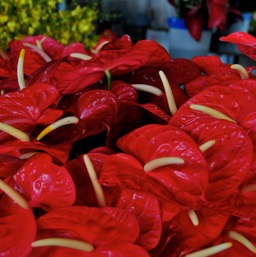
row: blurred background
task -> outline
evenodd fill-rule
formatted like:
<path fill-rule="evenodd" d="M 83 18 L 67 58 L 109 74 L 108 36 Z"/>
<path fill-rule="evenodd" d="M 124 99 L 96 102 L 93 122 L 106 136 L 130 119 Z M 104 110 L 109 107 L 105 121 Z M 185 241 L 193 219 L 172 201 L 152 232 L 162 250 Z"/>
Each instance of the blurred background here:
<path fill-rule="evenodd" d="M 177 28 L 173 29 L 167 21 L 172 17 L 185 17 L 184 12 L 194 10 L 200 5 L 200 9 L 195 15 L 201 14 L 203 18 L 203 22 L 206 22 L 210 15 L 205 13 L 209 10 L 209 1 L 201 0 L 179 0 L 175 1 L 161 0 L 138 0 L 134 1 L 122 0 L 102 0 L 99 2 L 102 15 L 99 25 L 99 30 L 101 31 L 107 28 L 111 29 L 119 36 L 126 34 L 130 35 L 133 41 L 135 42 L 141 39 L 152 39 L 157 41 L 166 48 L 169 53 L 174 57 L 185 57 L 190 58 L 196 52 L 196 48 L 202 48 L 205 42 L 199 42 L 195 40 L 186 44 L 194 46 L 193 53 L 184 56 L 184 47 L 190 36 L 185 34 L 184 30 L 175 35 Z M 231 63 L 235 62 L 246 63 L 252 63 L 247 59 L 240 55 L 236 47 L 230 44 L 220 42 L 219 37 L 224 36 L 235 31 L 244 31 L 256 36 L 256 0 L 227 0 L 225 6 L 219 6 L 222 10 L 225 16 L 223 18 L 226 22 L 224 26 L 215 27 L 211 29 L 210 33 L 206 36 L 205 41 L 208 41 L 207 54 L 216 54 L 220 56 L 224 62 Z M 183 48 L 179 56 L 179 51 L 174 47 L 175 50 L 172 50 L 174 40 L 179 42 L 176 43 Z M 223 15 L 217 11 L 215 19 Z M 203 4 L 207 8 L 201 8 Z M 188 5 L 190 9 L 185 9 Z M 216 11 L 215 8 L 212 12 Z"/>
<path fill-rule="evenodd" d="M 247 32 L 256 37 L 256 0 L 140 0 L 28 0 L 18 1 L 0 0 L 0 44 L 2 50 L 7 50 L 9 42 L 13 39 L 20 39 L 27 36 L 43 34 L 53 38 L 65 45 L 74 42 L 82 42 L 88 48 L 93 47 L 102 34 L 108 37 L 120 37 L 125 34 L 129 35 L 134 43 L 142 39 L 155 40 L 160 44 L 174 57 L 191 58 L 196 55 L 218 55 L 225 63 L 249 63 L 250 61 L 240 54 L 235 45 L 220 42 L 219 38 L 236 31 Z"/>

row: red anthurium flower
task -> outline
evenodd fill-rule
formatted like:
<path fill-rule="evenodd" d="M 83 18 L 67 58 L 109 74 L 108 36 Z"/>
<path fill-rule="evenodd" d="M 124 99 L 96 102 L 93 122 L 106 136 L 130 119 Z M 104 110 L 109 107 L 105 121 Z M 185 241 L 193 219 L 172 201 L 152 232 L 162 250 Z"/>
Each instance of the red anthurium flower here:
<path fill-rule="evenodd" d="M 94 187 L 84 160 L 82 155 L 77 158 L 68 161 L 65 166 L 72 178 L 75 184 L 76 192 L 76 198 L 75 205 L 82 205 L 94 207 L 98 207 L 99 205 Z M 100 176 L 101 168 L 103 162 L 106 157 L 106 154 L 98 153 L 89 153 L 88 156 L 92 163 L 93 167 L 95 171 L 95 175 L 98 177 Z M 114 196 L 108 193 L 104 187 L 103 188 L 105 201 L 107 206 L 111 206 L 119 195 L 118 190 Z M 114 191 L 109 191 L 112 193 Z"/>
<path fill-rule="evenodd" d="M 223 231 L 221 235 L 216 239 L 214 243 L 217 244 L 221 242 L 232 242 L 232 247 L 220 253 L 216 254 L 216 256 L 221 257 L 225 256 L 240 257 L 241 255 L 247 257 L 251 257 L 255 256 L 256 250 L 256 240 L 255 235 L 256 225 L 255 227 L 256 222 L 255 218 L 245 218 L 237 219 L 232 216 Z"/>
<path fill-rule="evenodd" d="M 89 55 L 88 51 L 85 48 L 84 44 L 83 44 L 79 42 L 74 42 L 76 43 L 72 43 L 66 46 L 63 50 L 61 56 L 63 57 L 68 56 L 74 53 L 80 53 L 84 54 Z M 55 59 L 57 59 L 56 57 Z"/>
<path fill-rule="evenodd" d="M 167 257 L 170 253 L 174 254 L 171 256 L 184 256 L 189 253 L 196 251 L 204 246 L 209 244 L 213 240 L 220 235 L 227 221 L 228 216 L 218 211 L 204 207 L 200 208 L 202 209 L 196 211 L 199 222 L 197 226 L 193 225 L 186 212 L 182 212 L 177 215 L 172 222 L 179 224 L 179 233 L 173 236 L 166 247 L 160 257 Z"/>
<path fill-rule="evenodd" d="M 0 242 L 1 240 L 0 249 L 0 255 L 7 257 L 27 257 L 30 252 L 32 248 L 31 243 L 35 240 L 36 232 L 36 223 L 34 215 L 32 211 L 28 206 L 25 200 L 16 193 L 9 185 L 8 179 L 4 181 L 0 180 Z M 15 198 L 15 200 L 10 198 L 11 197 Z"/>
<path fill-rule="evenodd" d="M 30 75 L 34 71 L 52 59 L 56 59 L 60 58 L 63 51 L 65 47 L 54 39 L 47 37 L 43 35 L 36 36 L 29 36 L 23 39 L 19 40 L 12 40 L 9 44 L 10 49 L 10 53 L 15 56 L 19 56 L 21 49 L 26 48 L 26 57 L 24 61 L 24 71 L 26 75 Z"/>
<path fill-rule="evenodd" d="M 121 193 L 116 187 L 106 187 L 102 186 L 105 200 L 107 206 L 114 206 L 123 209 L 125 209 L 130 213 L 137 217 L 140 227 L 140 236 L 136 242 L 144 248 L 148 250 L 153 248 L 158 244 L 161 234 L 162 225 L 159 204 L 156 198 L 150 194 L 143 192 L 138 192 L 131 190 L 122 189 Z M 94 206 L 98 206 L 99 202 L 97 198 L 97 194 L 87 168 L 83 159 L 83 155 L 78 158 L 70 161 L 66 165 L 66 167 L 70 173 L 76 185 L 77 198 L 75 204 L 79 205 Z M 90 153 L 88 155 L 93 165 L 97 177 L 100 177 L 102 163 L 107 158 L 106 154 Z"/>
<path fill-rule="evenodd" d="M 100 182 L 102 185 L 117 186 L 134 190 L 152 193 L 157 197 L 163 206 L 163 210 L 167 208 L 171 212 L 170 210 L 175 213 L 175 209 L 184 208 L 197 208 L 202 202 L 204 198 L 204 192 L 207 186 L 208 180 L 208 173 L 205 161 L 200 151 L 193 140 L 186 134 L 182 131 L 171 126 L 157 125 L 147 125 L 133 131 L 120 139 L 117 144 L 122 150 L 136 157 L 136 159 L 130 155 L 119 154 L 107 157 L 103 164 Z M 168 163 L 169 160 L 177 160 L 181 163 Z M 189 168 L 194 169 L 191 174 Z M 200 181 L 196 178 L 200 174 Z M 160 164 L 162 160 L 167 162 Z M 183 145 L 182 149 L 178 145 Z M 193 173 L 196 169 L 198 173 Z"/>
<path fill-rule="evenodd" d="M 137 217 L 140 227 L 140 235 L 136 242 L 137 244 L 141 245 L 144 249 L 149 250 L 153 249 L 159 242 L 162 230 L 162 223 L 159 204 L 156 198 L 150 194 L 143 192 L 138 192 L 130 190 L 122 190 L 122 193 L 115 206 L 122 209 L 126 209 L 130 213 L 131 213 Z"/>
<path fill-rule="evenodd" d="M 12 159 L 13 161 L 9 162 L 13 169 L 7 170 L 2 165 L 1 170 L 0 177 L 4 177 L 11 176 L 15 170 L 14 171 L 15 167 L 19 167 L 23 164 L 24 160 L 28 158 L 32 155 L 36 153 L 43 152 L 47 153 L 52 156 L 55 163 L 62 164 L 66 163 L 71 149 L 71 145 L 67 144 L 63 145 L 47 145 L 40 143 L 42 142 L 36 141 L 23 142 L 20 140 L 11 140 L 4 143 L 0 144 L 0 154 L 3 161 L 8 163 L 8 160 Z"/>
<path fill-rule="evenodd" d="M 0 222 L 0 238 L 1 242 L 0 249 L 1 256 L 10 257 L 27 257 L 31 249 L 31 242 L 34 241 L 36 232 L 36 225 L 34 216 L 31 210 L 22 209 L 18 205 L 16 212 L 3 215 L 1 209 Z"/>
<path fill-rule="evenodd" d="M 116 116 L 118 109 L 118 104 L 116 96 L 113 93 L 106 90 L 92 90 L 88 91 L 81 95 L 78 101 L 78 115 L 80 119 L 85 121 L 87 125 L 86 128 L 90 126 L 94 127 L 98 127 L 103 122 L 108 124 L 112 122 Z"/>
<path fill-rule="evenodd" d="M 233 212 L 235 216 L 247 218 L 245 217 L 253 217 L 254 219 L 256 212 L 256 196 L 256 186 L 255 188 L 256 182 L 255 161 L 255 155 L 256 153 L 254 149 L 253 164 L 251 168 L 251 169 L 239 187 L 236 193 L 231 196 L 229 200 L 229 206 L 223 206 L 223 208 L 228 207 L 232 210 L 232 214 Z M 230 210 L 227 211 L 231 212 Z"/>
<path fill-rule="evenodd" d="M 59 166 L 53 163 L 50 155 L 43 153 L 39 153 L 29 158 L 13 177 L 14 188 L 19 191 L 19 193 L 25 197 L 31 207 L 40 207 L 46 210 L 50 210 L 56 208 L 70 206 L 74 203 L 75 197 L 75 187 L 73 181 L 68 172 L 63 166 Z"/>
<path fill-rule="evenodd" d="M 191 67 L 185 60 L 183 63 L 182 59 L 173 59 L 170 61 L 165 63 L 159 67 L 148 67 L 142 68 L 137 71 L 129 77 L 128 82 L 135 85 L 140 84 L 145 84 L 151 86 L 163 92 L 158 94 L 153 94 L 146 91 L 139 91 L 139 103 L 151 103 L 155 104 L 164 110 L 168 111 L 168 109 L 166 101 L 165 92 L 161 79 L 159 75 L 159 71 L 162 70 L 166 76 L 170 85 L 177 107 L 181 106 L 188 98 L 184 91 L 181 89 L 180 85 L 184 84 L 190 78 L 191 79 L 196 76 L 196 71 L 198 71 L 198 77 L 199 75 L 199 69 L 195 64 L 190 61 Z"/>
<path fill-rule="evenodd" d="M 226 64 L 221 61 L 219 57 L 215 56 L 201 56 L 199 57 L 195 57 L 191 60 L 196 63 L 200 69 L 205 75 L 199 76 L 185 83 L 185 88 L 187 93 L 191 97 L 199 93 L 206 88 L 213 86 L 220 85 L 225 86 L 238 81 L 241 81 L 241 77 L 239 73 L 235 70 L 230 67 L 230 65 Z"/>
<path fill-rule="evenodd" d="M 19 155 L 19 151 L 17 151 L 18 156 L 15 155 L 15 153 L 11 154 L 0 154 L 0 160 L 1 164 L 0 169 L 0 178 L 5 178 L 9 176 L 11 176 L 17 172 L 17 171 L 22 165 L 24 161 L 23 161 L 18 157 Z"/>
<path fill-rule="evenodd" d="M 186 104 L 186 106 L 193 104 L 197 104 L 204 105 L 208 107 L 212 108 L 226 115 L 224 119 L 228 119 L 232 122 L 239 124 L 247 130 L 249 130 L 248 123 L 245 125 L 243 125 L 244 121 L 248 122 L 247 116 L 248 116 L 255 112 L 256 110 L 255 98 L 256 98 L 255 94 L 251 92 L 247 89 L 234 84 L 232 87 L 214 86 L 204 90 L 204 91 L 190 99 Z"/>
<path fill-rule="evenodd" d="M 127 153 L 134 156 L 144 165 L 155 162 L 160 158 L 177 157 L 184 161 L 179 164 L 174 164 L 174 166 L 166 164 L 156 164 L 149 168 L 144 167 L 148 176 L 161 183 L 164 187 L 175 195 L 174 200 L 182 204 L 195 207 L 198 203 L 203 200 L 203 195 L 208 183 L 208 171 L 206 167 L 206 164 L 201 152 L 193 140 L 185 133 L 181 130 L 173 126 L 157 125 L 147 125 L 138 129 L 119 139 L 118 143 L 118 147 Z M 191 172 L 190 169 L 197 170 L 197 173 Z M 197 176 L 200 176 L 200 183 L 197 179 Z M 195 164 L 198 168 L 192 168 Z"/>
<path fill-rule="evenodd" d="M 225 100 L 224 95 L 228 88 L 224 87 L 218 87 L 219 91 L 218 90 L 213 98 L 209 97 L 208 90 L 212 93 L 214 92 L 213 87 L 212 90 L 208 89 L 197 95 L 192 98 L 177 111 L 170 121 L 170 125 L 175 125 L 181 128 L 191 135 L 198 144 L 199 146 L 204 144 L 206 142 L 214 141 L 213 145 L 208 149 L 204 151 L 204 155 L 207 161 L 209 169 L 209 184 L 206 192 L 207 198 L 210 202 L 210 204 L 218 203 L 218 207 L 222 201 L 229 198 L 230 194 L 234 194 L 251 168 L 253 151 L 251 139 L 247 134 L 247 132 L 234 122 L 230 120 L 224 120 L 225 117 L 212 117 L 210 113 L 207 114 L 198 110 L 192 108 L 199 106 L 207 106 L 217 109 L 222 105 L 218 103 L 223 103 L 222 109 L 227 113 L 227 109 L 233 111 L 235 104 L 236 98 L 228 99 Z M 218 95 L 220 93 L 222 101 L 217 103 Z M 229 97 L 232 96 L 231 91 L 229 91 Z M 240 99 L 236 101 L 240 104 Z M 236 117 L 240 114 L 236 113 Z M 240 111 L 243 111 L 242 106 Z"/>
<path fill-rule="evenodd" d="M 255 51 L 256 45 L 256 38 L 250 34 L 245 32 L 239 31 L 241 32 L 234 32 L 226 36 L 221 37 L 220 40 L 224 42 L 229 42 L 237 45 L 237 46 L 241 53 L 245 54 L 246 55 L 251 58 L 251 59 L 256 60 L 256 49 Z"/>
<path fill-rule="evenodd" d="M 118 102 L 116 96 L 111 92 L 107 90 L 102 90 L 97 89 L 84 92 L 77 100 L 74 97 L 76 106 L 71 105 L 71 112 L 76 108 L 76 115 L 70 117 L 64 117 L 62 120 L 66 119 L 68 121 L 63 123 L 63 125 L 70 125 L 68 126 L 56 126 L 56 130 L 54 125 L 51 125 L 45 128 L 38 136 L 38 140 L 40 140 L 44 137 L 46 137 L 44 141 L 50 144 L 71 143 L 72 143 L 82 138 L 97 134 L 107 129 L 106 125 L 112 123 L 118 112 Z M 69 112 L 70 110 L 66 110 Z"/>
<path fill-rule="evenodd" d="M 129 84 L 122 81 L 112 81 L 111 84 L 111 92 L 115 94 L 119 102 L 120 101 L 135 102 L 138 98 L 138 93 L 134 87 Z"/>
<path fill-rule="evenodd" d="M 112 40 L 107 42 L 109 43 L 103 45 L 101 49 L 102 50 L 109 50 L 126 49 L 132 49 L 133 45 L 131 38 L 127 35 L 124 35 L 120 38 L 115 39 L 110 39 Z M 95 48 L 96 47 L 92 48 L 95 49 Z"/>
<path fill-rule="evenodd" d="M 172 195 L 158 182 L 148 176 L 145 172 L 140 162 L 132 156 L 127 154 L 120 153 L 118 154 L 110 155 L 104 160 L 99 180 L 99 183 L 103 186 L 118 188 L 121 190 L 132 190 L 138 192 L 145 192 L 151 194 L 158 199 L 161 207 L 161 213 L 163 217 L 166 213 L 166 219 L 170 220 L 179 212 L 181 207 L 176 204 L 172 199 Z"/>
<path fill-rule="evenodd" d="M 72 94 L 81 91 L 85 88 L 99 81 L 105 76 L 105 72 L 109 71 L 113 75 L 117 75 L 128 74 L 137 69 L 143 66 L 158 66 L 170 60 L 170 57 L 167 51 L 159 44 L 153 41 L 144 40 L 135 44 L 132 49 L 103 50 L 94 55 L 92 59 L 81 62 L 77 65 L 73 66 L 65 59 L 53 61 L 33 74 L 28 80 L 29 85 L 38 81 L 41 82 L 45 82 L 53 84 L 59 89 L 62 94 Z"/>
<path fill-rule="evenodd" d="M 60 99 L 59 93 L 56 88 L 47 84 L 41 84 L 36 84 L 32 86 L 17 92 L 13 92 L 6 94 L 0 98 L 0 121 L 7 124 L 17 128 L 25 132 L 31 133 L 32 129 L 38 124 L 49 124 L 53 122 L 62 115 L 63 111 L 61 110 L 57 110 L 54 108 Z M 7 139 L 7 135 L 3 132 L 0 132 L 1 140 Z"/>
<path fill-rule="evenodd" d="M 64 244 L 64 247 L 55 247 L 49 246 L 40 247 L 36 240 L 33 244 L 34 248 L 30 256 L 69 256 L 78 254 L 78 256 L 112 256 L 116 257 L 121 256 L 129 257 L 135 255 L 141 257 L 149 257 L 148 253 L 142 248 L 134 244 L 139 234 L 139 226 L 136 218 L 127 211 L 111 207 L 97 208 L 78 206 L 71 207 L 57 210 L 48 213 L 40 217 L 37 221 L 37 228 L 38 232 L 37 236 L 37 240 L 50 238 L 69 239 L 78 240 L 86 246 L 80 252 L 75 249 L 65 249 L 72 247 L 72 242 Z"/>

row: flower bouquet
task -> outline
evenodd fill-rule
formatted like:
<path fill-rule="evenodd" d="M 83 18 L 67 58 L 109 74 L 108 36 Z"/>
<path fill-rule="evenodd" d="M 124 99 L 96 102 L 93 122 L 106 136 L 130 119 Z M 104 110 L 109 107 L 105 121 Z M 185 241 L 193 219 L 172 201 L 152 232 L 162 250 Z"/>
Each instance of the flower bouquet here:
<path fill-rule="evenodd" d="M 134 44 L 128 36 L 112 40 L 102 40 L 88 51 L 79 41 L 65 46 L 54 39 L 40 34 L 9 42 L 9 51 L 1 51 L 0 66 L 1 81 L 0 112 L 0 256 L 11 257 L 68 257 L 72 256 L 89 257 L 159 257 L 242 256 L 256 256 L 256 190 L 255 155 L 256 133 L 255 125 L 256 107 L 256 79 L 252 72 L 256 68 L 223 64 L 217 56 L 195 57 L 191 60 L 173 59 L 163 47 L 153 41 L 141 40 Z M 220 40 L 237 44 L 241 52 L 256 60 L 256 39 L 246 33 L 234 33 Z"/>

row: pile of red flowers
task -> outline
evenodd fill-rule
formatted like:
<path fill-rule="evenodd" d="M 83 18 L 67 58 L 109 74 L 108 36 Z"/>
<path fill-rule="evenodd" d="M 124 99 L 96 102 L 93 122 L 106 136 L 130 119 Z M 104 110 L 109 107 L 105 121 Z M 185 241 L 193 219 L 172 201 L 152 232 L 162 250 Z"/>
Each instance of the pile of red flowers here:
<path fill-rule="evenodd" d="M 242 256 L 256 256 L 256 250 L 256 78 L 253 74 L 254 67 L 245 67 L 225 64 L 216 56 L 195 57 L 191 60 L 171 58 L 167 51 L 154 41 L 142 40 L 134 44 L 128 36 L 110 41 L 102 41 L 89 52 L 79 43 L 64 46 L 52 39 L 41 35 L 12 41 L 8 52 L 1 52 L 0 67 L 0 160 L 0 257 L 64 257 L 68 256 L 123 257 L 159 257 Z M 238 45 L 241 52 L 256 60 L 256 39 L 248 34 L 236 32 L 221 39 Z"/>

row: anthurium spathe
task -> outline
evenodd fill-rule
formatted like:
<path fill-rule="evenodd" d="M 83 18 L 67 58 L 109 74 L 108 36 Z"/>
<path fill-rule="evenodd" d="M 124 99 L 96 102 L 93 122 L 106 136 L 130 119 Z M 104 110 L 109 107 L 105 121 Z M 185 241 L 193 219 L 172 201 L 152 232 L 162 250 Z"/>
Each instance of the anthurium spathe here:
<path fill-rule="evenodd" d="M 20 209 L 22 208 L 18 206 L 15 213 L 11 213 L 3 215 L 1 209 L 0 224 L 0 241 L 1 239 L 0 252 L 1 256 L 8 257 L 27 257 L 32 248 L 31 243 L 35 240 L 36 230 L 36 224 L 34 216 L 31 210 Z"/>
<path fill-rule="evenodd" d="M 202 97 L 207 95 L 206 90 L 192 98 L 177 111 L 170 121 L 171 126 L 172 125 L 178 126 L 191 135 L 198 144 L 199 145 L 214 139 L 214 144 L 208 149 L 204 153 L 209 169 L 209 183 L 206 194 L 211 204 L 217 203 L 229 198 L 230 194 L 234 194 L 251 168 L 253 157 L 253 147 L 252 142 L 246 131 L 237 124 L 231 120 L 224 120 L 225 116 L 214 117 L 208 114 L 193 109 L 193 104 L 199 104 L 214 107 L 217 111 L 220 106 L 216 101 L 217 95 L 216 94 L 212 103 L 210 97 Z M 226 101 L 223 100 L 223 112 L 227 108 L 233 111 L 235 99 L 229 100 Z M 224 92 L 229 88 L 223 87 L 224 91 L 219 91 L 219 92 Z M 229 107 L 229 101 L 233 107 Z M 224 205 L 228 205 L 227 201 Z M 236 116 L 240 115 L 237 112 Z M 221 95 L 223 98 L 223 93 Z"/>
<path fill-rule="evenodd" d="M 36 241 L 32 244 L 34 247 L 30 256 L 69 256 L 78 254 L 78 256 L 122 256 L 129 257 L 135 255 L 141 257 L 149 257 L 148 253 L 142 248 L 136 245 L 134 242 L 140 234 L 139 226 L 136 218 L 127 211 L 117 208 L 110 207 L 98 208 L 79 206 L 68 207 L 52 211 L 40 217 L 37 221 L 37 240 L 53 238 L 70 239 L 78 240 L 87 244 L 90 248 L 87 253 L 85 249 L 80 253 L 75 249 L 66 250 L 66 248 L 72 248 L 72 244 L 65 244 L 64 247 L 49 246 L 39 247 Z"/>
<path fill-rule="evenodd" d="M 157 181 L 173 193 L 175 201 L 185 205 L 190 205 L 191 203 L 194 208 L 204 197 L 204 193 L 208 183 L 208 172 L 205 161 L 200 150 L 191 137 L 176 127 L 165 125 L 156 125 L 150 124 L 137 129 L 119 139 L 117 145 L 125 152 L 132 155 L 140 161 L 144 165 L 165 157 L 176 157 L 181 160 L 180 164 L 168 165 L 168 161 L 165 165 L 153 165 L 148 171 L 145 165 L 144 169 L 150 177 Z M 200 175 L 200 182 L 196 179 Z M 197 173 L 192 172 L 192 170 L 197 170 Z M 197 168 L 194 167 L 195 164 Z"/>
<path fill-rule="evenodd" d="M 216 239 L 214 243 L 226 242 L 228 241 L 232 243 L 232 247 L 231 247 L 224 252 L 220 252 L 215 256 L 221 257 L 225 256 L 229 256 L 240 257 L 242 252 L 242 256 L 251 257 L 255 256 L 256 250 L 255 243 L 256 245 L 255 232 L 255 218 L 242 218 L 238 219 L 234 217 L 230 217 L 230 218 L 225 227 L 221 235 Z"/>
<path fill-rule="evenodd" d="M 0 256 L 9 257 L 27 257 L 30 252 L 32 248 L 31 243 L 35 240 L 36 232 L 36 223 L 34 215 L 32 211 L 28 206 L 27 202 L 15 191 L 9 186 L 9 182 L 7 178 L 7 180 L 0 180 L 0 188 L 1 186 L 0 195 L 0 238 L 1 242 L 0 247 Z M 11 197 L 15 199 L 9 198 Z"/>
<path fill-rule="evenodd" d="M 10 52 L 14 57 L 18 58 L 21 49 L 26 48 L 26 56 L 24 64 L 24 71 L 26 75 L 30 75 L 34 71 L 39 68 L 47 62 L 51 61 L 53 59 L 57 59 L 61 57 L 62 53 L 65 48 L 66 47 L 52 38 L 47 37 L 43 35 L 39 35 L 37 36 L 28 36 L 23 39 L 19 40 L 12 40 L 9 44 Z"/>
<path fill-rule="evenodd" d="M 31 208 L 32 207 L 40 207 L 48 211 L 55 208 L 70 206 L 74 203 L 75 197 L 75 186 L 73 181 L 67 170 L 63 166 L 59 166 L 53 163 L 50 155 L 43 153 L 38 153 L 29 158 L 13 177 L 13 181 L 14 187 L 22 195 L 26 198 Z M 56 197 L 52 197 L 53 194 Z"/>
<path fill-rule="evenodd" d="M 246 55 L 251 58 L 251 59 L 256 60 L 256 38 L 252 35 L 246 32 L 240 31 L 238 32 L 234 32 L 226 36 L 221 37 L 220 40 L 224 42 L 229 42 L 237 45 L 237 46 L 241 53 L 245 54 Z"/>
<path fill-rule="evenodd" d="M 92 59 L 81 62 L 77 66 L 67 65 L 62 62 L 55 74 L 47 74 L 51 76 L 54 76 L 55 84 L 62 94 L 72 94 L 78 92 L 102 79 L 105 75 L 105 71 L 109 71 L 111 75 L 117 75 L 128 74 L 143 66 L 158 66 L 171 59 L 168 53 L 160 44 L 153 41 L 144 40 L 135 44 L 132 49 L 124 49 L 102 50 L 95 55 L 94 55 Z M 49 76 L 48 82 L 51 80 Z M 38 75 L 42 77 L 41 74 Z"/>
<path fill-rule="evenodd" d="M 63 164 L 67 161 L 71 148 L 71 144 L 59 145 L 45 145 L 40 142 L 36 141 L 23 142 L 17 139 L 15 140 L 11 140 L 1 144 L 0 147 L 0 154 L 3 164 L 1 167 L 0 177 L 4 178 L 13 175 L 17 170 L 17 168 L 20 168 L 24 161 L 32 155 L 40 152 L 49 154 L 53 159 L 54 163 Z"/>
<path fill-rule="evenodd" d="M 151 124 L 139 128 L 131 132 L 117 141 L 117 146 L 130 155 L 125 155 L 119 154 L 113 157 L 109 156 L 103 163 L 102 172 L 100 179 L 103 185 L 117 185 L 135 190 L 147 191 L 152 193 L 158 197 L 160 201 L 168 203 L 173 206 L 176 202 L 177 206 L 185 206 L 193 208 L 197 208 L 204 200 L 204 195 L 208 182 L 208 172 L 205 160 L 195 142 L 185 133 L 181 130 L 171 126 L 165 125 L 155 125 Z M 165 164 L 157 164 L 157 160 L 166 160 Z M 121 173 L 119 166 L 123 167 Z M 172 165 L 171 160 L 175 160 Z M 200 180 L 196 179 L 200 175 Z M 197 169 L 197 173 L 193 172 Z"/>
<path fill-rule="evenodd" d="M 91 135 L 97 134 L 107 129 L 106 125 L 111 124 L 115 118 L 118 112 L 118 102 L 116 97 L 111 91 L 105 90 L 96 89 L 94 90 L 89 90 L 80 95 L 78 99 L 75 99 L 74 103 L 71 103 L 71 109 L 66 110 L 67 113 L 74 112 L 75 116 L 65 117 L 59 120 L 67 119 L 63 124 L 71 126 L 61 126 L 58 125 L 54 126 L 53 124 L 43 129 L 36 139 L 40 140 L 44 137 L 46 137 L 45 142 L 52 144 L 68 143 L 72 143 L 82 138 L 87 137 Z"/>
<path fill-rule="evenodd" d="M 63 111 L 61 110 L 56 110 L 55 108 L 57 104 L 60 99 L 60 95 L 56 88 L 47 84 L 40 84 L 40 83 L 16 92 L 12 92 L 1 96 L 0 101 L 0 121 L 19 129 L 30 134 L 37 124 L 49 124 L 53 122 L 62 115 Z M 5 133 L 1 131 L 0 136 L 1 140 L 7 139 L 8 137 Z"/>
<path fill-rule="evenodd" d="M 186 256 L 188 253 L 196 251 L 207 245 L 220 235 L 228 219 L 229 215 L 210 208 L 202 207 L 201 209 L 196 211 L 197 216 L 200 223 L 196 226 L 193 225 L 186 212 L 181 212 L 173 219 L 172 224 L 176 223 L 179 228 L 179 233 L 173 236 L 166 247 L 161 255 L 161 257 L 169 256 L 169 253 L 171 253 L 175 256 Z"/>
<path fill-rule="evenodd" d="M 157 198 L 150 194 L 145 192 L 140 192 L 132 190 L 127 190 L 123 188 L 119 190 L 115 187 L 107 187 L 100 185 L 102 189 L 104 201 L 99 199 L 99 193 L 92 180 L 88 167 L 86 166 L 82 155 L 79 158 L 71 160 L 65 165 L 72 177 L 76 186 L 76 205 L 97 206 L 104 202 L 108 206 L 120 208 L 126 210 L 137 218 L 140 228 L 140 234 L 136 242 L 139 245 L 148 250 L 154 248 L 158 243 L 160 239 L 162 228 L 161 214 L 159 204 Z M 107 157 L 107 154 L 97 153 L 87 153 L 90 159 L 94 168 L 96 177 L 100 177 L 102 164 Z"/>
<path fill-rule="evenodd" d="M 241 81 L 241 76 L 236 70 L 232 69 L 230 65 L 223 63 L 218 56 L 198 56 L 191 59 L 197 65 L 200 70 L 204 75 L 196 77 L 186 83 L 185 84 L 185 89 L 190 98 L 199 93 L 203 90 L 209 87 L 219 85 L 225 86 L 238 81 Z"/>
<path fill-rule="evenodd" d="M 162 222 L 160 208 L 157 198 L 150 194 L 143 192 L 138 192 L 130 190 L 123 190 L 115 206 L 119 208 L 124 209 L 136 216 L 140 226 L 140 234 L 136 242 L 137 244 L 142 246 L 145 250 L 150 250 L 157 246 L 159 242 L 162 232 Z"/>

